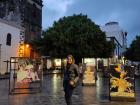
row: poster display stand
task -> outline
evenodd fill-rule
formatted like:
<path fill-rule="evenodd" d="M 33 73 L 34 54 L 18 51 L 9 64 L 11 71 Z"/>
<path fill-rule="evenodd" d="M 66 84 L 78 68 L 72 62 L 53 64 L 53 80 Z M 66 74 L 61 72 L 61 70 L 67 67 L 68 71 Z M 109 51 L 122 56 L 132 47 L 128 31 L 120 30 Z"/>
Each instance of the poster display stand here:
<path fill-rule="evenodd" d="M 117 64 L 113 66 L 110 70 L 110 100 L 115 101 L 136 101 L 135 92 L 135 86 L 134 71 L 132 67 L 130 66 L 126 66 L 125 64 L 125 66 L 121 64 Z"/>
<path fill-rule="evenodd" d="M 95 70 L 93 66 L 86 66 L 86 68 L 83 75 L 83 85 L 95 85 L 96 81 L 95 83 Z"/>
<path fill-rule="evenodd" d="M 41 64 L 42 66 L 41 57 L 40 60 L 36 59 L 38 60 L 34 59 L 34 60 L 29 58 L 21 57 L 11 57 L 10 60 L 10 70 L 9 87 L 9 94 L 27 94 L 41 92 L 42 83 L 43 75 L 43 71 L 41 67 L 42 67 Z"/>
<path fill-rule="evenodd" d="M 93 58 L 84 58 L 83 61 L 84 66 L 83 69 L 83 79 L 82 84 L 85 85 L 95 85 L 96 83 L 96 71 L 95 67 L 96 63 L 95 64 L 96 60 Z"/>

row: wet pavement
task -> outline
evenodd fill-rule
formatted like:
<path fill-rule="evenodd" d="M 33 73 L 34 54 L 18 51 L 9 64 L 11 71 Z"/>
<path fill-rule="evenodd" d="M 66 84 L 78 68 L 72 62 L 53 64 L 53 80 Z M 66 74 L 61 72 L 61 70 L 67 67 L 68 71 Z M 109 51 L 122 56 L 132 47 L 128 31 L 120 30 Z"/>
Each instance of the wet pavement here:
<path fill-rule="evenodd" d="M 9 86 L 8 79 L 4 79 L 0 80 L 0 105 L 65 105 L 64 94 L 62 84 L 63 78 L 59 75 L 55 74 L 51 74 L 49 75 L 45 75 L 43 79 L 42 90 L 42 92 L 41 93 L 31 94 L 22 94 L 8 95 L 8 88 Z M 109 83 L 108 78 L 102 78 L 102 76 L 100 73 L 99 76 L 95 86 L 82 86 L 81 82 L 79 82 L 79 84 L 77 88 L 75 90 L 72 98 L 73 102 L 73 105 L 139 105 L 140 103 L 140 79 L 136 79 L 135 85 L 136 95 L 136 102 L 127 102 L 113 101 L 109 101 Z"/>

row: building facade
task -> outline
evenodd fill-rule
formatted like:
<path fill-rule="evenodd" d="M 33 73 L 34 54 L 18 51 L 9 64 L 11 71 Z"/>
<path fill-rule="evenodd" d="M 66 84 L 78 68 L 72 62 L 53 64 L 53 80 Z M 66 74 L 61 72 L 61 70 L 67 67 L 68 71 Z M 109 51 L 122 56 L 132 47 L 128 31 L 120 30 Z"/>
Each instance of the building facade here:
<path fill-rule="evenodd" d="M 7 72 L 6 69 L 6 60 L 7 62 L 10 58 L 11 57 L 34 57 L 35 53 L 33 49 L 29 45 L 32 40 L 40 38 L 42 33 L 42 0 L 0 0 L 0 73 L 4 73 Z"/>
<path fill-rule="evenodd" d="M 122 57 L 123 56 L 123 52 L 126 50 L 127 46 L 127 37 L 126 39 L 127 35 L 127 32 L 126 32 L 120 27 L 118 22 L 108 22 L 110 23 L 106 23 L 105 26 L 101 26 L 100 29 L 104 32 L 105 32 L 107 39 L 107 40 L 111 40 L 115 43 L 116 47 L 114 51 L 114 57 L 117 58 L 117 59 Z"/>
<path fill-rule="evenodd" d="M 7 61 L 9 61 L 10 57 L 17 56 L 18 56 L 18 51 L 20 38 L 19 36 L 21 28 L 21 27 L 13 22 L 9 21 L 6 21 L 2 19 L 0 19 L 0 73 L 2 74 L 9 71 L 8 70 L 9 67 L 7 67 Z"/>
<path fill-rule="evenodd" d="M 21 4 L 24 4 L 20 7 L 21 9 L 21 23 L 22 25 L 25 29 L 25 43 L 29 43 L 31 40 L 40 38 L 41 37 L 42 27 L 42 5 L 43 7 L 42 2 L 42 0 L 22 0 Z"/>
<path fill-rule="evenodd" d="M 42 4 L 42 0 L 1 0 L 0 3 L 0 18 L 5 19 L 3 20 L 13 21 L 20 25 L 22 28 L 21 32 L 20 33 L 20 46 L 24 46 L 25 44 L 29 44 L 32 40 L 40 38 L 42 33 Z M 34 51 L 31 49 L 28 55 L 24 54 L 20 55 L 23 56 L 29 56 L 27 57 L 33 56 Z"/>

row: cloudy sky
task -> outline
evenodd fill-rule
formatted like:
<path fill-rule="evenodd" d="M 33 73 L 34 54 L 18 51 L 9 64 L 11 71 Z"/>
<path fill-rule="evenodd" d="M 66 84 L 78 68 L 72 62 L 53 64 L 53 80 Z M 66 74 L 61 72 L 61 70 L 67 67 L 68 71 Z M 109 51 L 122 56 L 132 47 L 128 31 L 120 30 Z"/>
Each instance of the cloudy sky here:
<path fill-rule="evenodd" d="M 42 21 L 43 25 L 43 29 L 47 29 L 47 28 L 52 26 L 53 23 L 56 19 L 56 21 L 60 18 L 64 16 L 68 16 L 81 13 L 87 15 L 93 21 L 97 24 L 101 26 L 108 22 L 113 21 L 119 22 L 119 24 L 123 29 L 124 30 L 128 32 L 127 42 L 128 44 L 129 45 L 134 39 L 136 35 L 140 35 L 140 0 L 43 0 L 43 5 L 44 3 L 43 10 L 43 19 Z"/>

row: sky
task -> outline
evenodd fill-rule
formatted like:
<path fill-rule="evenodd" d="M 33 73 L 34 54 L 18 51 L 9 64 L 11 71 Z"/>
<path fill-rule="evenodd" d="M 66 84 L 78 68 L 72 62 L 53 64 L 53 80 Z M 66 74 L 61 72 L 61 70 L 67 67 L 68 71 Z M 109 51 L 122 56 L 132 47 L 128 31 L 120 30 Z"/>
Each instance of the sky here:
<path fill-rule="evenodd" d="M 43 4 L 42 21 L 43 29 L 47 29 L 47 28 L 52 26 L 53 22 L 56 21 L 65 16 L 71 16 L 74 14 L 79 14 L 81 13 L 88 16 L 88 18 L 89 18 L 98 25 L 103 26 L 105 25 L 105 23 L 113 21 L 118 22 L 119 22 L 119 26 L 125 31 L 128 33 L 127 38 L 127 42 L 128 46 L 131 44 L 134 39 L 135 39 L 136 35 L 140 35 L 140 0 L 43 0 Z"/>

